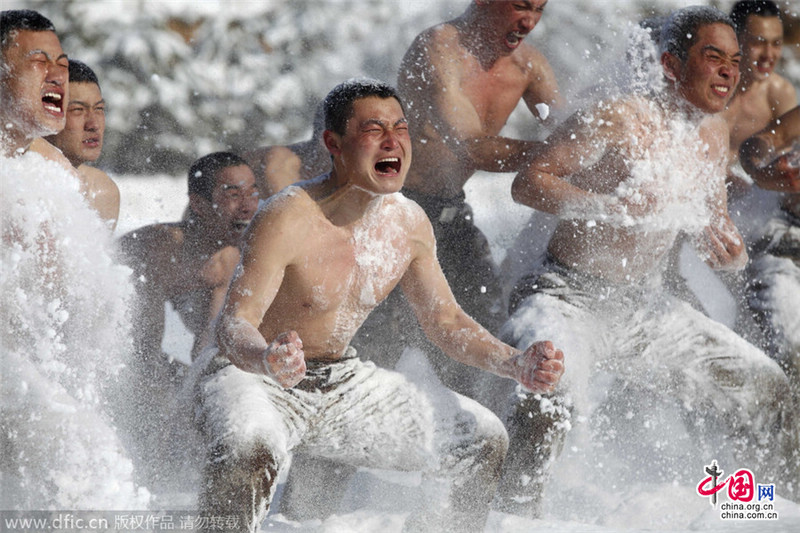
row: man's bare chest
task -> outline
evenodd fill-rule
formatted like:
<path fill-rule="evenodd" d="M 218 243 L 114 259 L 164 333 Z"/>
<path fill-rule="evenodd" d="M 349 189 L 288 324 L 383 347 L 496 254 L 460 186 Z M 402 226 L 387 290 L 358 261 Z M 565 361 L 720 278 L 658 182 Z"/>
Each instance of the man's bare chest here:
<path fill-rule="evenodd" d="M 460 83 L 461 89 L 474 108 L 479 117 L 487 135 L 495 135 L 500 131 L 524 94 L 528 84 L 526 76 L 517 68 L 484 71 L 479 68 L 473 68 L 465 71 Z"/>
<path fill-rule="evenodd" d="M 407 244 L 387 237 L 379 232 L 366 232 L 352 236 L 328 239 L 326 248 L 317 247 L 318 251 L 307 255 L 287 270 L 289 284 L 298 286 L 297 293 L 303 295 L 308 307 L 324 310 L 340 307 L 355 308 L 371 308 L 384 299 L 397 284 L 408 266 L 411 255 Z"/>
<path fill-rule="evenodd" d="M 753 93 L 745 97 L 738 97 L 727 111 L 733 118 L 733 123 L 730 129 L 731 137 L 731 146 L 737 147 L 746 139 L 753 134 L 765 127 L 773 117 L 773 113 L 766 96 L 762 91 L 759 92 L 763 94 Z"/>

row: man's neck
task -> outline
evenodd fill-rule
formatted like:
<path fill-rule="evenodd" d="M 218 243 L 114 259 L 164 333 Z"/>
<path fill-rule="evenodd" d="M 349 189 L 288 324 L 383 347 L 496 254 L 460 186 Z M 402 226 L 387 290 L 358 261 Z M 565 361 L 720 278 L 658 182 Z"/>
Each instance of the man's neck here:
<path fill-rule="evenodd" d="M 686 100 L 677 90 L 674 86 L 667 86 L 664 90 L 663 95 L 656 98 L 656 100 L 666 112 L 673 114 L 679 114 L 681 118 L 691 122 L 698 123 L 707 117 L 710 114 L 698 108 Z"/>
<path fill-rule="evenodd" d="M 760 79 L 750 73 L 746 72 L 741 75 L 740 81 L 738 87 L 737 85 L 736 93 L 744 93 L 752 90 L 768 80 L 769 78 Z"/>
<path fill-rule="evenodd" d="M 502 56 L 509 55 L 499 48 L 499 39 L 490 33 L 491 29 L 472 5 L 469 11 L 452 22 L 458 31 L 460 44 L 480 62 L 484 69 L 489 70 Z"/>
<path fill-rule="evenodd" d="M 353 185 L 349 180 L 342 182 L 337 180 L 335 169 L 324 182 L 317 198 L 317 202 L 325 215 L 335 226 L 346 226 L 354 223 L 361 219 L 370 208 L 374 206 L 376 201 L 380 200 L 382 196 Z"/>

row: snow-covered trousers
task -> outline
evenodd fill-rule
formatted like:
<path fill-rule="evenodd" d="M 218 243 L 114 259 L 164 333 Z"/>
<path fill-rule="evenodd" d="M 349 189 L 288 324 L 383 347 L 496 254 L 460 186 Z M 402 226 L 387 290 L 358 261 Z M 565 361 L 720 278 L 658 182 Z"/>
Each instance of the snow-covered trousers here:
<path fill-rule="evenodd" d="M 500 334 L 506 341 L 523 348 L 538 340 L 550 340 L 565 352 L 566 372 L 555 400 L 517 392 L 508 422 L 510 444 L 500 495 L 513 502 L 537 501 L 548 458 L 540 453 L 536 461 L 529 450 L 531 442 L 551 442 L 555 454 L 569 426 L 569 405 L 581 418 L 591 419 L 595 410 L 614 397 L 627 404 L 621 413 L 613 411 L 612 425 L 627 417 L 640 420 L 661 401 L 678 411 L 697 453 L 728 454 L 742 465 L 752 469 L 761 479 L 784 480 L 780 493 L 791 498 L 800 477 L 797 421 L 787 377 L 771 358 L 721 324 L 696 311 L 692 306 L 666 293 L 657 278 L 640 284 L 618 285 L 573 270 L 548 258 L 537 272 L 519 281 L 512 297 L 512 315 Z"/>
<path fill-rule="evenodd" d="M 287 390 L 268 377 L 245 372 L 230 364 L 219 363 L 198 382 L 198 419 L 206 438 L 208 454 L 199 505 L 204 516 L 238 516 L 242 531 L 256 531 L 269 509 L 279 473 L 294 451 L 357 466 L 423 472 L 425 488 L 434 487 L 426 511 L 410 518 L 406 525 L 413 530 L 450 531 L 483 531 L 508 445 L 507 432 L 499 419 L 484 406 L 439 386 L 415 385 L 404 375 L 355 358 L 355 350 L 349 349 L 346 358 L 336 362 L 308 362 L 305 380 Z"/>
<path fill-rule="evenodd" d="M 765 336 L 767 353 L 777 360 L 790 377 L 795 393 L 795 399 L 800 402 L 800 219 L 782 210 L 781 215 L 770 220 L 767 226 L 764 237 L 755 245 L 748 271 L 748 304 Z"/>

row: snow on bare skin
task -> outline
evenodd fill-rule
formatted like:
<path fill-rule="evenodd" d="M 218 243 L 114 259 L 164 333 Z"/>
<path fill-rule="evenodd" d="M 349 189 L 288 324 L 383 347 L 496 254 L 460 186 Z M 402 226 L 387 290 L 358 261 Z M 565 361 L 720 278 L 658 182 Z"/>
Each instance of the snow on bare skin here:
<path fill-rule="evenodd" d="M 354 333 L 375 305 L 400 282 L 412 302 L 418 302 L 421 323 L 429 323 L 428 333 L 466 363 L 496 371 L 505 376 L 519 376 L 523 371 L 516 366 L 516 359 L 529 357 L 494 339 L 457 307 L 436 263 L 432 232 L 424 213 L 417 205 L 398 194 L 411 160 L 410 145 L 406 122 L 395 100 L 370 97 L 358 101 L 356 115 L 348 121 L 348 137 L 357 141 L 345 143 L 340 135 L 326 130 L 324 139 L 335 159 L 334 172 L 290 188 L 269 201 L 256 216 L 246 239 L 244 264 L 248 264 L 248 248 L 270 240 L 289 222 L 302 216 L 307 225 L 284 230 L 294 234 L 300 231 L 288 264 L 280 268 L 280 285 L 270 289 L 271 304 L 266 308 L 259 304 L 256 317 L 249 320 L 267 340 L 284 334 L 296 359 L 335 360 L 341 357 Z M 253 297 L 244 297 L 243 287 L 253 291 L 257 297 L 264 284 L 257 268 L 234 280 L 228 305 L 232 311 L 237 309 L 238 300 L 251 302 Z M 441 330 L 432 325 L 445 317 L 454 322 Z M 492 357 L 482 360 L 469 352 L 485 352 L 491 346 Z M 234 362 L 250 367 L 237 353 L 227 350 Z M 456 332 L 470 328 L 476 335 L 465 340 Z M 292 364 L 296 379 L 302 378 L 301 365 Z M 547 380 L 553 378 L 547 373 L 554 364 L 537 377 Z M 253 312 L 243 308 L 233 312 L 240 315 Z M 341 175 L 349 176 L 345 183 L 337 183 Z M 223 345 L 231 336 L 221 335 Z M 541 385 L 528 382 L 535 389 Z"/>

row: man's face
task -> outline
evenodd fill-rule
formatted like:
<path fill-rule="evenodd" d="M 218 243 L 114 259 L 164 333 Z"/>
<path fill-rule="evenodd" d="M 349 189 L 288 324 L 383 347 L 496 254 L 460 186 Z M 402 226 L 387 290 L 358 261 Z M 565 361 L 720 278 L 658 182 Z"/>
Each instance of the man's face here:
<path fill-rule="evenodd" d="M 377 194 L 387 194 L 398 192 L 402 186 L 411 163 L 411 143 L 406 119 L 399 102 L 394 98 L 382 98 L 373 96 L 355 100 L 353 108 L 353 116 L 348 120 L 345 135 L 340 137 L 334 133 L 325 132 L 335 138 L 334 156 L 339 159 L 343 169 L 347 174 L 354 185 Z"/>
<path fill-rule="evenodd" d="M 487 21 L 497 33 L 503 48 L 508 51 L 512 51 L 519 47 L 527 34 L 531 32 L 542 17 L 547 0 L 484 0 L 478 3 L 487 3 Z"/>
<path fill-rule="evenodd" d="M 10 106 L 3 113 L 14 125 L 22 130 L 22 135 L 28 138 L 38 137 L 57 133 L 63 129 L 65 122 L 65 106 L 68 95 L 67 87 L 68 77 L 68 60 L 61 47 L 58 37 L 52 31 L 33 31 L 23 30 L 17 32 L 4 52 L 4 58 L 8 69 L 2 76 L 3 106 Z"/>
<path fill-rule="evenodd" d="M 704 112 L 715 113 L 723 110 L 732 96 L 739 80 L 739 63 L 741 55 L 736 37 L 732 28 L 726 24 L 716 23 L 700 27 L 697 32 L 697 40 L 689 50 L 687 60 L 681 67 L 678 77 L 678 92 L 688 102 Z"/>
<path fill-rule="evenodd" d="M 218 172 L 215 186 L 212 192 L 211 210 L 207 212 L 214 224 L 226 237 L 230 244 L 236 244 L 257 210 L 259 197 L 254 175 L 250 167 L 246 165 L 226 167 Z"/>
<path fill-rule="evenodd" d="M 743 68 L 747 75 L 758 80 L 763 80 L 773 73 L 776 65 L 781 55 L 783 40 L 783 26 L 781 20 L 777 17 L 765 17 L 754 15 L 749 15 L 746 21 L 746 29 L 742 36 Z"/>
<path fill-rule="evenodd" d="M 97 84 L 89 82 L 69 83 L 69 100 L 66 116 L 66 125 L 62 131 L 48 140 L 61 150 L 74 166 L 87 162 L 92 162 L 98 159 L 101 153 L 105 126 L 105 104 L 100 89 Z"/>

